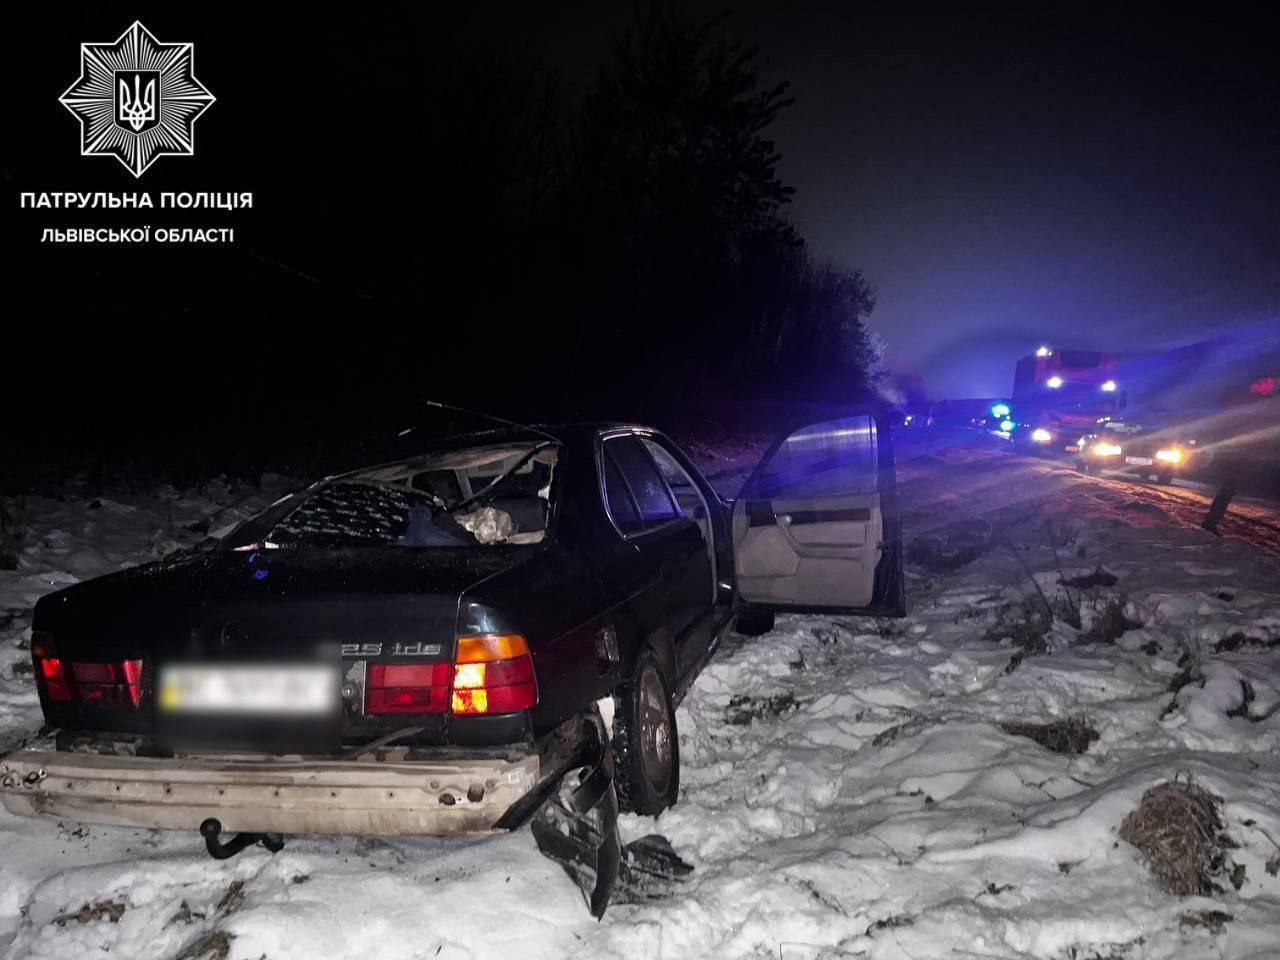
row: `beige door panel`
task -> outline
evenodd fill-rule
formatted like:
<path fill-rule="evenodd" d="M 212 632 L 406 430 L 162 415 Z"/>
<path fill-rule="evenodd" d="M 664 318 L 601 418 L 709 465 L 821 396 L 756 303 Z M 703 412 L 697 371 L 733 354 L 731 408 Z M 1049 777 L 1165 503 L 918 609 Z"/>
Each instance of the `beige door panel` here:
<path fill-rule="evenodd" d="M 866 606 L 872 602 L 875 571 L 880 556 L 882 524 L 878 494 L 864 494 L 790 503 L 781 500 L 773 503 L 774 523 L 751 523 L 744 503 L 735 506 L 734 529 L 740 594 L 746 601 L 761 603 L 775 602 L 800 606 Z"/>

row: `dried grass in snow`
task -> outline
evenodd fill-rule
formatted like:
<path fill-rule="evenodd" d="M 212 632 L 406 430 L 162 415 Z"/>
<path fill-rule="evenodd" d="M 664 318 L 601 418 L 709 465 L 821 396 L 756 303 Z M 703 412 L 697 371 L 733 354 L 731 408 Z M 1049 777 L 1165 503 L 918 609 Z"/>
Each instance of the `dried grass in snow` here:
<path fill-rule="evenodd" d="M 1181 896 L 1213 894 L 1217 889 L 1211 877 L 1221 869 L 1222 854 L 1218 840 L 1222 825 L 1218 810 L 1220 800 L 1191 781 L 1175 781 L 1147 789 L 1137 808 L 1127 815 L 1120 829 L 1120 837 L 1138 849 L 1159 886 L 1167 892 Z"/>
<path fill-rule="evenodd" d="M 1088 750 L 1090 745 L 1099 738 L 1098 732 L 1079 719 L 1071 718 L 1047 723 L 1036 723 L 1012 721 L 1001 722 L 1000 726 L 1007 733 L 1032 739 L 1046 748 L 1058 753 L 1081 754 Z"/>

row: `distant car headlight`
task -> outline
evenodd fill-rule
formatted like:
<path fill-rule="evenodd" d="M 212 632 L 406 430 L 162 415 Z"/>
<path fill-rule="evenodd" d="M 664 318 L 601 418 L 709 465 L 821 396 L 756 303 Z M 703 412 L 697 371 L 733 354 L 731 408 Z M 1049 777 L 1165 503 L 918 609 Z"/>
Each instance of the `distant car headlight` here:
<path fill-rule="evenodd" d="M 1063 381 L 1061 377 L 1055 375 L 1049 378 L 1046 382 L 1047 386 L 1053 389 L 1061 388 Z"/>
<path fill-rule="evenodd" d="M 1167 463 L 1176 464 L 1181 462 L 1184 458 L 1184 454 L 1179 448 L 1170 448 L 1158 450 L 1156 454 L 1156 459 Z"/>
<path fill-rule="evenodd" d="M 1042 428 L 1037 428 L 1032 432 L 1031 437 L 1032 441 L 1037 443 L 1046 444 L 1052 442 L 1053 436 L 1049 431 Z"/>
<path fill-rule="evenodd" d="M 1117 388 L 1117 383 L 1113 380 L 1108 380 L 1101 385 L 1101 390 L 1105 392 L 1114 392 Z"/>
<path fill-rule="evenodd" d="M 1091 449 L 1091 453 L 1096 456 L 1106 457 L 1111 456 L 1119 456 L 1122 452 L 1122 448 L 1119 446 L 1106 441 L 1101 441 L 1094 444 Z"/>

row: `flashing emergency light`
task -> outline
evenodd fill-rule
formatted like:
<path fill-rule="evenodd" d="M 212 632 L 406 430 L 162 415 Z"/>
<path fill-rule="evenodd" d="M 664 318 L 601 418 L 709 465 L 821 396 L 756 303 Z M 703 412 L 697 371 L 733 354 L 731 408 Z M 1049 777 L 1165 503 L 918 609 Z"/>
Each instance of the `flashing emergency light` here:
<path fill-rule="evenodd" d="M 1046 357 L 1051 355 L 1051 351 L 1049 347 L 1045 346 L 1040 346 L 1036 351 L 1036 357 Z"/>
<path fill-rule="evenodd" d="M 1010 432 L 1017 426 L 1014 422 L 1008 419 L 1004 419 L 1000 425 L 1000 429 L 1005 432 Z"/>
<path fill-rule="evenodd" d="M 991 408 L 991 412 L 994 417 L 1007 418 L 1011 412 L 1010 408 L 1007 404 L 1001 403 L 996 403 Z"/>
<path fill-rule="evenodd" d="M 1049 378 L 1046 382 L 1047 386 L 1053 389 L 1061 388 L 1063 381 L 1061 377 L 1055 375 L 1055 376 Z"/>
<path fill-rule="evenodd" d="M 1043 428 L 1036 428 L 1031 435 L 1033 442 L 1044 444 L 1050 443 L 1053 438 L 1051 433 L 1047 430 Z"/>
<path fill-rule="evenodd" d="M 1117 383 L 1113 380 L 1108 380 L 1101 385 L 1101 389 L 1106 392 L 1114 392 L 1117 388 Z"/>

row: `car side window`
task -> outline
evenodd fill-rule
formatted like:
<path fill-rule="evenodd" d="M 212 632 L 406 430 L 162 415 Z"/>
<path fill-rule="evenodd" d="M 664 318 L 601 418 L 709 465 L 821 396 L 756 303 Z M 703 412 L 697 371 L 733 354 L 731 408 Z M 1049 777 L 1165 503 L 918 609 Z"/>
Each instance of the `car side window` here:
<path fill-rule="evenodd" d="M 654 439 L 643 438 L 642 443 L 653 459 L 662 477 L 674 495 L 678 508 L 683 516 L 702 519 L 706 514 L 706 501 L 690 475 L 668 450 Z"/>
<path fill-rule="evenodd" d="M 624 535 L 637 532 L 642 526 L 634 501 L 613 459 L 606 454 L 603 459 L 604 481 L 607 508 L 615 524 Z"/>
<path fill-rule="evenodd" d="M 668 451 L 658 443 L 645 437 L 642 442 L 652 457 L 663 479 L 679 499 L 686 494 L 693 493 L 696 489 L 691 478 Z"/>
<path fill-rule="evenodd" d="M 809 426 L 792 433 L 757 470 L 749 479 L 740 495 L 742 499 L 816 498 L 870 492 L 877 490 L 878 465 L 876 424 L 872 416 L 860 415 Z"/>
<path fill-rule="evenodd" d="M 649 455 L 634 435 L 607 438 L 603 445 L 606 463 L 610 462 L 615 466 L 631 495 L 642 526 L 651 526 L 683 515 Z M 606 482 L 609 473 L 606 468 Z"/>

